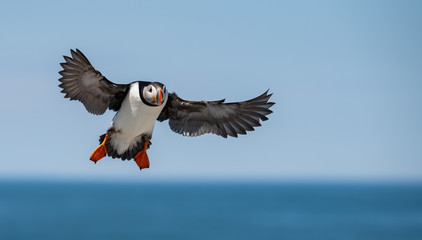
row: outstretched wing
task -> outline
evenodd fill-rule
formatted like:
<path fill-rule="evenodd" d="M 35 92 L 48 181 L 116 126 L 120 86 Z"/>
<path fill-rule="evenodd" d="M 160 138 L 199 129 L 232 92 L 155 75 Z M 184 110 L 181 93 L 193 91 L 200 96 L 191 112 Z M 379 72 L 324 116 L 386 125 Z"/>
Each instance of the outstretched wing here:
<path fill-rule="evenodd" d="M 62 83 L 58 86 L 64 89 L 60 92 L 66 93 L 65 98 L 70 98 L 70 100 L 78 100 L 82 102 L 89 113 L 100 115 L 104 113 L 108 108 L 112 110 L 118 111 L 129 87 L 129 85 L 123 84 L 115 84 L 105 78 L 100 72 L 95 69 L 81 51 L 77 50 L 71 50 L 72 57 L 64 56 L 65 62 L 60 64 L 64 69 L 58 73 L 63 76 L 58 80 Z"/>
<path fill-rule="evenodd" d="M 167 103 L 157 120 L 162 121 L 169 119 L 170 128 L 175 132 L 187 136 L 197 136 L 212 132 L 225 138 L 228 136 L 237 137 L 238 134 L 246 134 L 246 131 L 253 131 L 254 127 L 261 126 L 260 122 L 269 119 L 265 116 L 273 112 L 269 108 L 276 103 L 268 102 L 272 94 L 268 94 L 268 90 L 259 96 L 250 100 L 241 102 L 224 103 L 225 100 L 215 101 L 189 101 L 179 98 L 175 93 L 169 94 Z"/>

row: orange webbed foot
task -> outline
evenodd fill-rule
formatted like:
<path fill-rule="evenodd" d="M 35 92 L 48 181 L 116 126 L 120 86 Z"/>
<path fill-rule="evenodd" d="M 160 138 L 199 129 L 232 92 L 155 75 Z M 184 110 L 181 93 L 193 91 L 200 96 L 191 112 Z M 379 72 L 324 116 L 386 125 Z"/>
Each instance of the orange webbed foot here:
<path fill-rule="evenodd" d="M 150 165 L 148 156 L 146 152 L 146 150 L 148 147 L 148 141 L 145 141 L 143 149 L 136 154 L 135 158 L 134 158 L 137 165 L 139 166 L 140 170 L 142 170 L 144 168 L 149 168 L 149 164 Z"/>
<path fill-rule="evenodd" d="M 102 158 L 106 156 L 107 152 L 105 145 L 106 142 L 110 135 L 106 134 L 104 139 L 102 143 L 93 151 L 89 159 L 95 163 Z"/>

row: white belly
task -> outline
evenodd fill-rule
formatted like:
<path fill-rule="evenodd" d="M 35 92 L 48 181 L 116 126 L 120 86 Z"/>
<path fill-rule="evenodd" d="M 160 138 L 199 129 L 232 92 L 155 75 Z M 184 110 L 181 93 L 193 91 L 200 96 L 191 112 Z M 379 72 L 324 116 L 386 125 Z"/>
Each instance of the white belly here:
<path fill-rule="evenodd" d="M 115 131 L 111 137 L 111 144 L 118 154 L 122 154 L 130 148 L 135 146 L 141 135 L 147 135 L 152 136 L 153 129 L 156 121 L 165 104 L 165 102 L 159 106 L 154 107 L 144 104 L 140 98 L 138 84 L 137 82 L 131 85 L 129 92 L 123 101 L 120 109 L 114 117 L 110 127 L 115 129 Z"/>

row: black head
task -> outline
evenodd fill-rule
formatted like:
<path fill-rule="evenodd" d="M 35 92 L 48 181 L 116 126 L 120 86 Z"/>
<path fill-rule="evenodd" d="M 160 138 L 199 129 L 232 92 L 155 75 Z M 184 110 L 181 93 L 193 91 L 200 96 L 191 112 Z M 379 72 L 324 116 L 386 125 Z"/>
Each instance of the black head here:
<path fill-rule="evenodd" d="M 157 82 L 148 82 L 140 81 L 139 84 L 139 91 L 142 102 L 147 105 L 152 106 L 159 106 L 167 101 L 168 93 L 165 86 L 161 83 Z"/>

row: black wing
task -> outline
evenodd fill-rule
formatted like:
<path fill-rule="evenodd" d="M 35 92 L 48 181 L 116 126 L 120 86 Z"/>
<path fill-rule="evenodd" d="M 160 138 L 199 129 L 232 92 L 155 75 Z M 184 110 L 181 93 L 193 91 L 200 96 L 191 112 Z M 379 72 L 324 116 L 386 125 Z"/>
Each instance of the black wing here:
<path fill-rule="evenodd" d="M 253 131 L 254 127 L 261 126 L 260 122 L 269 119 L 265 116 L 273 112 L 269 108 L 276 103 L 268 102 L 272 94 L 268 94 L 268 89 L 265 93 L 251 100 L 240 102 L 224 103 L 225 100 L 215 101 L 189 101 L 179 98 L 175 93 L 169 94 L 167 103 L 157 120 L 162 121 L 169 119 L 170 128 L 175 132 L 187 136 L 198 136 L 208 133 L 212 133 L 225 137 L 230 136 L 235 137 L 239 134 L 246 134 L 246 131 Z"/>
<path fill-rule="evenodd" d="M 78 100 L 83 103 L 88 112 L 98 115 L 103 114 L 108 108 L 112 110 L 118 111 L 125 96 L 129 88 L 129 85 L 123 84 L 115 84 L 105 78 L 100 72 L 95 69 L 81 51 L 77 50 L 71 50 L 72 57 L 64 56 L 65 62 L 59 64 L 65 69 L 58 73 L 63 76 L 58 80 L 63 83 L 59 85 L 63 90 L 60 92 L 66 93 L 65 98 L 70 98 L 70 100 Z"/>

